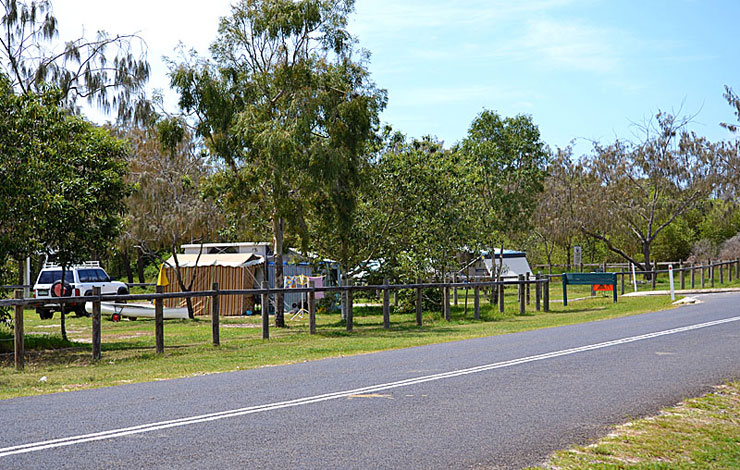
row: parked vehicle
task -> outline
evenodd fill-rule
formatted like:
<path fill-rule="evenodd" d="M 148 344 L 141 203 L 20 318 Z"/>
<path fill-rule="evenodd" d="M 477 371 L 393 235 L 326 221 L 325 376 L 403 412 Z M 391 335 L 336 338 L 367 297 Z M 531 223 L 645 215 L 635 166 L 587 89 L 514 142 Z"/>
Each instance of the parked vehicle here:
<path fill-rule="evenodd" d="M 97 261 L 92 261 L 69 267 L 65 272 L 65 278 L 62 284 L 62 267 L 53 263 L 46 263 L 41 271 L 33 288 L 34 297 L 40 299 L 49 299 L 51 302 L 35 308 L 41 319 L 51 319 L 55 311 L 61 311 L 61 304 L 53 302 L 53 298 L 87 296 L 92 295 L 92 287 L 101 287 L 101 294 L 114 294 L 125 295 L 129 293 L 127 285 L 122 282 L 112 280 Z M 65 307 L 67 312 L 73 311 L 78 317 L 87 315 L 83 301 L 67 303 Z"/>

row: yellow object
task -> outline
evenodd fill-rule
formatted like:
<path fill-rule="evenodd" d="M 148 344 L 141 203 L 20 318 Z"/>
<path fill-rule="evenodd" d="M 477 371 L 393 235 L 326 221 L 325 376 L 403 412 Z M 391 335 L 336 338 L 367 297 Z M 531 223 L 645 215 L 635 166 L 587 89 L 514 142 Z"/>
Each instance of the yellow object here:
<path fill-rule="evenodd" d="M 162 264 L 159 273 L 157 283 L 158 286 L 167 286 L 169 285 L 169 281 L 166 275 L 164 268 L 164 264 Z"/>

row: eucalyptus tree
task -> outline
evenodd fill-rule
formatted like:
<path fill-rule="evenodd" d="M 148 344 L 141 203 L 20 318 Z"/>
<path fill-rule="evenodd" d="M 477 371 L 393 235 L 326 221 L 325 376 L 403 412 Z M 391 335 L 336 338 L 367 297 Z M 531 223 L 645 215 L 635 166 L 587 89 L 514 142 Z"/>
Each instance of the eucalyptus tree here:
<path fill-rule="evenodd" d="M 546 144 L 542 141 L 538 127 L 529 116 L 502 117 L 489 109 L 479 114 L 472 123 L 467 136 L 458 148 L 469 166 L 476 206 L 478 242 L 480 247 L 494 250 L 499 243 L 502 248 L 505 239 L 531 228 L 531 217 L 543 188 L 550 152 Z"/>
<path fill-rule="evenodd" d="M 554 249 L 559 246 L 565 249 L 568 266 L 570 263 L 571 249 L 574 239 L 581 234 L 577 216 L 579 202 L 576 197 L 579 184 L 582 177 L 583 168 L 579 161 L 574 161 L 572 147 L 569 146 L 563 149 L 557 149 L 548 168 L 548 173 L 544 183 L 544 190 L 537 199 L 537 206 L 533 214 L 533 232 L 544 246 L 548 264 L 552 266 L 552 256 Z"/>
<path fill-rule="evenodd" d="M 55 39 L 59 36 L 58 22 L 53 13 L 52 2 L 47 0 L 0 0 L 2 9 L 0 23 L 0 68 L 10 79 L 12 88 L 19 94 L 40 93 L 48 84 L 60 89 L 63 105 L 70 109 L 76 109 L 80 100 L 84 100 L 108 113 L 113 111 L 119 121 L 142 121 L 148 118 L 151 111 L 144 88 L 151 72 L 146 57 L 146 48 L 142 39 L 135 35 L 110 35 L 104 31 L 98 31 L 94 39 L 82 37 L 64 42 L 60 47 L 56 47 Z"/>
<path fill-rule="evenodd" d="M 370 79 L 366 66 L 368 54 L 356 48 L 356 42 L 347 31 L 347 20 L 354 7 L 352 0 L 241 0 L 234 5 L 230 15 L 221 19 L 218 36 L 211 48 L 213 59 L 209 61 L 193 57 L 184 63 L 174 64 L 171 70 L 172 85 L 180 91 L 180 106 L 197 119 L 196 128 L 210 151 L 228 171 L 230 197 L 244 202 L 230 206 L 249 213 L 270 227 L 273 239 L 276 284 L 281 285 L 285 231 L 300 235 L 302 248 L 307 248 L 309 239 L 306 217 L 312 207 L 323 207 L 313 213 L 321 216 L 339 213 L 339 220 L 346 220 L 353 209 L 359 169 L 365 153 L 366 144 L 378 122 L 378 115 L 386 101 L 385 92 L 377 89 Z M 282 295 L 278 295 L 275 324 L 284 327 Z M 341 222 L 335 229 L 345 230 Z"/>
<path fill-rule="evenodd" d="M 124 237 L 125 243 L 133 244 L 148 258 L 163 264 L 168 262 L 160 256 L 162 252 L 173 253 L 175 280 L 183 292 L 191 291 L 195 276 L 194 271 L 188 279 L 181 268 L 177 254 L 181 244 L 201 242 L 215 235 L 222 226 L 222 218 L 213 201 L 201 195 L 201 187 L 204 180 L 210 176 L 212 169 L 207 163 L 195 138 L 183 123 L 174 118 L 166 118 L 152 125 L 130 129 L 123 134 L 131 145 L 128 157 L 130 168 L 129 180 L 135 189 L 126 200 L 127 212 Z M 193 315 L 191 298 L 187 298 L 187 304 L 191 319 Z"/>
<path fill-rule="evenodd" d="M 652 244 L 660 234 L 680 217 L 704 201 L 716 190 L 720 175 L 718 164 L 719 147 L 687 129 L 690 119 L 660 112 L 655 118 L 640 128 L 643 134 L 642 140 L 635 142 L 618 141 L 608 145 L 595 144 L 594 151 L 589 160 L 579 199 L 581 209 L 579 223 L 584 234 L 603 242 L 609 250 L 646 271 L 650 268 Z M 642 262 L 632 254 L 635 244 L 642 255 Z"/>

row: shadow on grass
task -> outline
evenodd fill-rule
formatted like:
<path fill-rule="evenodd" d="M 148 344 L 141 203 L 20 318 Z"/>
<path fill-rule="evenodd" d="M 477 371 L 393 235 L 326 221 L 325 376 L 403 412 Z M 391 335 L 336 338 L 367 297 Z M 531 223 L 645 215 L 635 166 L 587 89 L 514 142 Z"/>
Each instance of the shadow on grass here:
<path fill-rule="evenodd" d="M 26 351 L 41 350 L 54 350 L 78 347 L 85 347 L 85 343 L 80 343 L 62 339 L 61 335 L 25 335 L 24 344 Z M 12 333 L 5 331 L 0 331 L 0 353 L 12 353 L 14 350 L 14 342 Z"/>

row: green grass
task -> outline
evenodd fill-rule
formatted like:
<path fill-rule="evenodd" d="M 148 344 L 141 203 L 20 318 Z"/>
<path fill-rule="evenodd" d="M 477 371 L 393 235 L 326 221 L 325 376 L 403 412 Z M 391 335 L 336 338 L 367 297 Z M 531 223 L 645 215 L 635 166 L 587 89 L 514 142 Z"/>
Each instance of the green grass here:
<path fill-rule="evenodd" d="M 529 306 L 526 315 L 519 315 L 515 289 L 507 290 L 505 313 L 499 313 L 496 307 L 482 300 L 480 321 L 473 320 L 471 290 L 467 314 L 464 313 L 464 291 L 460 292 L 459 305 L 451 308 L 451 321 L 446 321 L 436 312 L 424 312 L 422 327 L 416 327 L 414 314 L 392 313 L 390 330 L 383 330 L 381 307 L 355 307 L 355 331 L 348 333 L 338 314 L 317 315 L 318 335 L 308 335 L 307 318 L 291 321 L 285 329 L 270 328 L 270 341 L 261 340 L 260 317 L 226 317 L 221 319 L 221 347 L 211 346 L 211 326 L 209 317 L 192 320 L 169 320 L 165 322 L 165 355 L 157 356 L 154 351 L 154 321 L 144 319 L 114 323 L 104 318 L 102 330 L 103 360 L 94 364 L 91 359 L 91 319 L 71 316 L 67 319 L 69 342 L 64 343 L 59 335 L 59 313 L 51 320 L 42 320 L 31 310 L 24 312 L 27 347 L 26 368 L 21 372 L 14 371 L 12 353 L 0 354 L 0 399 L 212 373 L 320 359 L 531 330 L 624 316 L 669 308 L 670 302 L 667 297 L 626 298 L 613 305 L 609 297 L 601 296 L 571 303 L 566 308 L 553 301 L 550 313 L 534 312 L 534 305 Z M 12 330 L 0 326 L 0 351 L 12 351 Z M 568 294 L 576 299 L 578 288 Z M 560 287 L 554 285 L 553 296 Z"/>
<path fill-rule="evenodd" d="M 598 470 L 664 470 L 702 469 L 713 470 L 740 468 L 740 383 L 732 383 L 717 388 L 715 392 L 702 397 L 688 400 L 675 407 L 665 410 L 658 416 L 643 419 L 617 427 L 613 433 L 596 443 L 555 453 L 540 469 L 559 470 L 591 469 Z"/>

